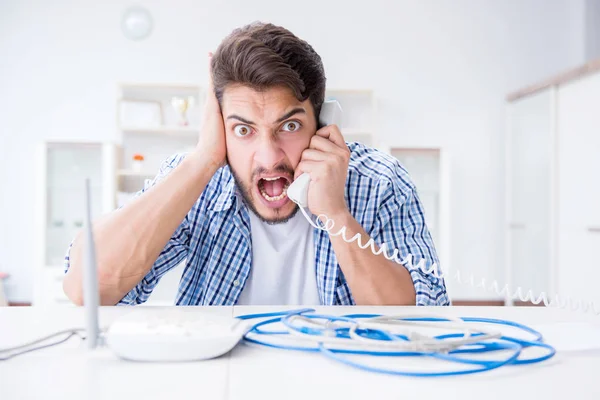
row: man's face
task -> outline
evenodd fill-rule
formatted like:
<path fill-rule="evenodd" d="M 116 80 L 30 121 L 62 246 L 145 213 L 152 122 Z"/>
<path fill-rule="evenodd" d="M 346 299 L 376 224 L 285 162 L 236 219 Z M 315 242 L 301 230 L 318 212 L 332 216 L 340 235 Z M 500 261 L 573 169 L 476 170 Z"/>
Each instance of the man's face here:
<path fill-rule="evenodd" d="M 302 153 L 309 145 L 311 138 L 316 133 L 316 121 L 312 105 L 309 100 L 299 102 L 288 88 L 278 87 L 259 92 L 245 86 L 231 85 L 224 90 L 221 107 L 225 125 L 228 164 L 249 208 L 264 221 L 271 223 L 285 222 L 298 211 L 297 206 L 286 195 L 287 188 L 293 180 L 294 172 L 301 158 Z"/>

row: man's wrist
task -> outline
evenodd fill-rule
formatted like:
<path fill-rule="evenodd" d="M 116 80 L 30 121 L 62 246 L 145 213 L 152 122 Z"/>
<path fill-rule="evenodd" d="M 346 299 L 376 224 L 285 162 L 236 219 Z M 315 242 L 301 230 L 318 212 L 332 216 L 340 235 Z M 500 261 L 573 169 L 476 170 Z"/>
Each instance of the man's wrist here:
<path fill-rule="evenodd" d="M 334 231 L 336 231 L 343 226 L 347 226 L 351 222 L 353 218 L 348 209 L 344 208 L 339 210 L 335 212 L 327 213 L 323 213 L 326 217 L 334 222 Z"/>
<path fill-rule="evenodd" d="M 211 159 L 211 157 L 206 155 L 206 152 L 202 151 L 202 149 L 197 149 L 192 152 L 186 158 L 192 166 L 195 171 L 202 171 L 203 174 L 210 174 L 211 177 L 221 166 L 221 164 L 216 161 Z"/>

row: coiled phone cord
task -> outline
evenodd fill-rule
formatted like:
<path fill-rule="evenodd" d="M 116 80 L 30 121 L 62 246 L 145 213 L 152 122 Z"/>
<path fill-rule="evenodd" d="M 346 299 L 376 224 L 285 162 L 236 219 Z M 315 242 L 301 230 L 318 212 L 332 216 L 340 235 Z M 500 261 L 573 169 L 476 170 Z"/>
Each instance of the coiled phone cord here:
<path fill-rule="evenodd" d="M 484 278 L 477 279 L 472 273 L 465 280 L 458 269 L 454 274 L 453 279 L 462 285 L 470 285 L 477 288 L 482 288 L 487 291 L 491 291 L 502 297 L 510 296 L 511 299 L 517 299 L 523 302 L 530 302 L 536 305 L 542 303 L 546 306 L 567 309 L 574 311 L 590 312 L 600 317 L 600 308 L 592 301 L 575 300 L 557 294 L 549 300 L 547 295 L 544 291 L 536 298 L 532 290 L 525 291 L 522 287 L 518 287 L 513 291 L 508 283 L 501 287 L 497 280 L 489 282 Z M 342 226 L 337 232 L 332 232 L 335 222 L 324 214 L 318 215 L 316 224 L 303 207 L 299 206 L 300 210 L 311 225 L 326 232 L 331 236 L 340 236 L 348 243 L 356 242 L 361 249 L 369 248 L 373 254 L 378 255 L 382 254 L 386 258 L 399 264 L 408 266 L 409 269 L 418 269 L 427 275 L 431 275 L 439 279 L 447 279 L 446 273 L 439 270 L 436 263 L 428 268 L 423 259 L 415 265 L 411 253 L 404 259 L 399 258 L 399 250 L 395 249 L 389 254 L 387 243 L 383 243 L 378 250 L 375 242 L 372 237 L 363 245 L 361 233 L 357 233 L 351 238 L 347 238 L 346 226 Z"/>

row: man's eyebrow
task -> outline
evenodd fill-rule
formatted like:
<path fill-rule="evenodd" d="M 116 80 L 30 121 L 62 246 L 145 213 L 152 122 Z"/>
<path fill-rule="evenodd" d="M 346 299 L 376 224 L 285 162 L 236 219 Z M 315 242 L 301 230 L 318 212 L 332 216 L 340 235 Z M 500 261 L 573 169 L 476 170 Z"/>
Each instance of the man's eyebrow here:
<path fill-rule="evenodd" d="M 302 114 L 306 114 L 306 113 L 305 109 L 301 107 L 298 107 L 291 110 L 291 111 L 287 113 L 276 121 L 278 123 L 280 123 L 294 115 L 302 113 Z"/>
<path fill-rule="evenodd" d="M 280 123 L 289 118 L 297 114 L 306 114 L 306 110 L 302 107 L 298 107 L 293 109 L 281 117 L 276 121 L 276 123 Z M 246 124 L 251 125 L 255 125 L 255 123 L 240 116 L 236 114 L 232 114 L 227 117 L 227 120 L 232 119 L 236 119 Z"/>
<path fill-rule="evenodd" d="M 227 116 L 227 120 L 232 119 L 236 119 L 244 123 L 251 125 L 255 125 L 253 122 L 246 119 L 242 117 L 235 114 L 234 114 Z"/>

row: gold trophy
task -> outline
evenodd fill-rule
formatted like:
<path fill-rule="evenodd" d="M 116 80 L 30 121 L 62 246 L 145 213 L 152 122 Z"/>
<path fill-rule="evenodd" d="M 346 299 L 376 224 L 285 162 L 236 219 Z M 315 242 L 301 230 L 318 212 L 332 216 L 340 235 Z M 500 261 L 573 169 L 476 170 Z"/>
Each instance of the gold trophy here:
<path fill-rule="evenodd" d="M 183 97 L 174 96 L 171 102 L 172 106 L 179 115 L 179 119 L 178 124 L 181 126 L 185 126 L 189 125 L 189 121 L 187 115 L 187 111 L 193 106 L 195 101 L 193 96 Z"/>

